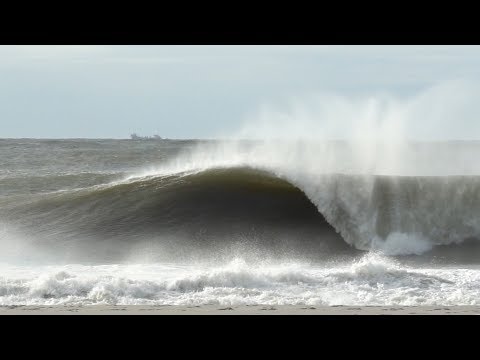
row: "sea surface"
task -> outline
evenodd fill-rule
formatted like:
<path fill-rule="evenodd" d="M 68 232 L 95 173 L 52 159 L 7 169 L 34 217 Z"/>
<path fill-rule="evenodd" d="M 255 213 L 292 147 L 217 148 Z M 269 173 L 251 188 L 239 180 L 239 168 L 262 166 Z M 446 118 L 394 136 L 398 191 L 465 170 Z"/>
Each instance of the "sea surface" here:
<path fill-rule="evenodd" d="M 278 140 L 264 141 L 231 140 L 219 141 L 176 140 L 25 139 L 0 139 L 0 305 L 110 304 L 203 305 L 393 305 L 480 305 L 480 142 L 370 144 Z"/>

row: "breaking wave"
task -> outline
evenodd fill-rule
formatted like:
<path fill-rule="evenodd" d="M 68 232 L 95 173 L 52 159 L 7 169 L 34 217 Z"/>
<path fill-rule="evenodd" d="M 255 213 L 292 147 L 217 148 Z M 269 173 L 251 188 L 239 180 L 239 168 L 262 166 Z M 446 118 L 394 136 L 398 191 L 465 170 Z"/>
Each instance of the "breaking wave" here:
<path fill-rule="evenodd" d="M 121 244 L 131 248 L 135 245 L 161 246 L 163 252 L 185 252 L 185 247 L 192 246 L 207 253 L 230 246 L 227 251 L 232 251 L 232 244 L 295 253 L 315 254 L 361 250 L 376 250 L 388 255 L 424 254 L 436 245 L 457 244 L 478 239 L 480 232 L 480 176 L 394 176 L 335 174 L 291 176 L 259 168 L 233 166 L 211 168 L 167 174 L 146 175 L 95 186 L 52 193 L 10 197 L 2 206 L 2 217 L 21 231 L 35 235 L 36 241 L 71 250 L 88 249 L 95 240 L 95 251 L 101 253 L 102 248 L 112 256 L 121 251 Z M 110 249 L 113 240 L 116 249 Z"/>

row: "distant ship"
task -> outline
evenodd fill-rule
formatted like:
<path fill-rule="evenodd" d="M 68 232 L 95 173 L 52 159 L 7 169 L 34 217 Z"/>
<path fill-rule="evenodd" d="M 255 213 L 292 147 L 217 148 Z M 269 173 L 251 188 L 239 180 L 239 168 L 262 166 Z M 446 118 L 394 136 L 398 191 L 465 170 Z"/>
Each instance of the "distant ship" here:
<path fill-rule="evenodd" d="M 155 135 L 151 137 L 145 136 L 139 136 L 135 133 L 134 133 L 130 135 L 130 136 L 132 140 L 164 140 L 163 138 L 158 135 Z"/>

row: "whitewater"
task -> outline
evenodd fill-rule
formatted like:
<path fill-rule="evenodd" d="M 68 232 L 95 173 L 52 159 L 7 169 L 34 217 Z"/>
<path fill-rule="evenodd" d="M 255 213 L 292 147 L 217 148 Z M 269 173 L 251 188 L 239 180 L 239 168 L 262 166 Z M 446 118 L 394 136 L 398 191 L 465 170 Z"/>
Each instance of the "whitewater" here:
<path fill-rule="evenodd" d="M 185 305 L 192 306 L 208 304 L 225 306 L 232 305 L 338 305 L 397 305 L 408 306 L 431 305 L 479 305 L 480 271 L 471 269 L 412 269 L 378 255 L 369 254 L 354 263 L 323 266 L 295 262 L 279 264 L 250 264 L 241 259 L 216 267 L 196 264 L 187 266 L 160 264 L 102 265 L 95 266 L 75 265 L 31 267 L 0 267 L 3 277 L 0 288 L 0 305 L 87 305 L 104 304 L 127 305 Z"/>

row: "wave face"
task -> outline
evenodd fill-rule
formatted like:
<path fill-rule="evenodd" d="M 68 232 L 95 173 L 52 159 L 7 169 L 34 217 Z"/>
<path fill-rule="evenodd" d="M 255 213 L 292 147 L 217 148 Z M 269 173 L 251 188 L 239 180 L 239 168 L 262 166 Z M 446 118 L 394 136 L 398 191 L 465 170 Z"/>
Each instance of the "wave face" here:
<path fill-rule="evenodd" d="M 26 201 L 16 197 L 14 202 L 4 206 L 4 217 L 18 228 L 35 236 L 36 245 L 55 247 L 71 253 L 85 252 L 88 257 L 112 257 L 116 252 L 126 254 L 143 247 L 170 256 L 186 252 L 204 256 L 213 251 L 217 253 L 243 249 L 263 250 L 277 255 L 313 254 L 324 256 L 328 253 L 353 252 L 301 190 L 289 183 L 264 171 L 245 168 L 228 169 L 214 169 L 198 173 L 148 177 L 69 191 L 41 194 L 33 199 L 30 195 Z"/>
<path fill-rule="evenodd" d="M 15 224 L 40 238 L 62 238 L 56 245 L 68 244 L 83 247 L 98 243 L 114 243 L 118 247 L 136 242 L 175 239 L 175 246 L 209 247 L 230 244 L 235 242 L 273 249 L 290 244 L 282 250 L 302 249 L 310 253 L 313 245 L 333 246 L 336 251 L 346 250 L 343 241 L 360 250 L 381 250 L 391 255 L 420 254 L 437 245 L 457 243 L 477 238 L 480 231 L 478 216 L 480 209 L 480 177 L 405 177 L 326 175 L 307 181 L 303 179 L 303 186 L 298 187 L 265 171 L 244 168 L 208 169 L 200 173 L 150 177 L 78 190 L 42 195 L 27 204 L 17 198 L 14 204 L 3 207 L 9 211 L 4 216 L 10 224 Z"/>
<path fill-rule="evenodd" d="M 123 159 L 109 166 L 92 144 L 87 142 L 87 148 L 101 164 L 89 163 L 72 173 L 71 165 L 57 169 L 49 164 L 25 175 L 33 161 L 27 158 L 22 169 L 1 175 L 0 180 L 6 189 L 1 199 L 0 216 L 5 228 L 4 237 L 21 237 L 24 244 L 69 260 L 76 258 L 103 261 L 120 261 L 136 256 L 170 260 L 182 258 L 187 259 L 248 253 L 291 258 L 328 259 L 335 255 L 359 256 L 359 251 L 376 250 L 388 255 L 415 255 L 440 253 L 448 257 L 449 251 L 459 257 L 458 244 L 462 244 L 466 256 L 475 260 L 480 229 L 480 177 L 473 175 L 424 175 L 358 174 L 350 162 L 344 163 L 342 159 L 353 158 L 358 149 L 335 145 L 333 153 L 331 147 L 315 145 L 312 150 L 305 144 L 285 145 L 279 151 L 278 146 L 250 143 L 185 145 L 183 154 L 173 150 L 180 145 L 167 144 L 159 153 L 172 153 L 168 161 L 145 172 L 145 164 L 136 167 L 125 159 L 133 152 L 131 143 L 112 145 L 110 157 Z M 77 143 L 70 150 L 64 142 L 58 142 L 57 146 L 68 153 L 67 159 L 75 158 Z M 327 160 L 314 161 L 306 156 L 315 149 Z M 353 167 L 354 172 L 337 173 L 331 171 Z M 337 168 L 332 168 L 332 157 L 337 160 Z M 143 151 L 150 152 L 151 143 Z M 143 160 L 148 164 L 152 159 L 147 157 Z"/>

